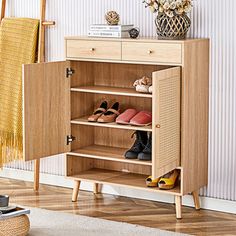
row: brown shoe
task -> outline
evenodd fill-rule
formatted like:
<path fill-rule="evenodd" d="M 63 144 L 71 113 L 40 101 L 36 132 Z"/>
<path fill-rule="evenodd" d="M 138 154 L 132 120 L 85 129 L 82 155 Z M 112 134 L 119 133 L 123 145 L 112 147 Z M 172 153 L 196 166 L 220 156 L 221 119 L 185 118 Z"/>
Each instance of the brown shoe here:
<path fill-rule="evenodd" d="M 97 121 L 101 123 L 108 123 L 115 122 L 116 118 L 116 117 L 120 115 L 119 108 L 119 102 L 117 102 L 113 104 L 111 108 L 110 108 L 103 114 L 99 117 Z"/>
<path fill-rule="evenodd" d="M 88 121 L 92 122 L 96 122 L 100 116 L 101 116 L 107 111 L 107 107 L 108 105 L 106 101 L 103 101 L 100 106 L 100 107 L 95 110 L 92 115 L 88 117 Z"/>

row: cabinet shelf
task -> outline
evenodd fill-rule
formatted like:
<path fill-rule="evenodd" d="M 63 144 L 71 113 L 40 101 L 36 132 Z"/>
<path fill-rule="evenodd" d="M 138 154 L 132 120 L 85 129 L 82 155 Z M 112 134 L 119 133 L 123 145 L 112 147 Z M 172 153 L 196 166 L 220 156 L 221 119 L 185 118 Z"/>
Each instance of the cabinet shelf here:
<path fill-rule="evenodd" d="M 101 86 L 81 86 L 79 87 L 75 87 L 71 88 L 71 91 L 76 92 L 94 93 L 101 94 L 119 95 L 124 96 L 140 97 L 147 98 L 152 98 L 152 94 L 148 94 L 136 92 L 134 88 L 123 88 L 119 87 Z"/>
<path fill-rule="evenodd" d="M 121 129 L 132 130 L 147 131 L 151 132 L 152 131 L 152 127 L 151 125 L 147 126 L 139 126 L 125 125 L 121 125 L 114 122 L 110 123 L 104 123 L 92 122 L 88 122 L 88 117 L 86 116 L 87 117 L 83 117 L 76 119 L 71 120 L 71 124 L 85 125 L 89 126 L 102 127 L 112 128 Z"/>
<path fill-rule="evenodd" d="M 128 186 L 131 188 L 135 189 L 148 190 L 146 191 L 158 192 L 176 195 L 181 195 L 180 189 L 179 186 L 178 186 L 173 189 L 166 191 L 168 190 L 161 190 L 156 187 L 154 188 L 150 188 L 146 187 L 145 180 L 148 176 L 146 175 L 130 173 L 123 172 L 103 169 L 99 169 L 93 168 L 95 169 L 91 169 L 84 171 L 83 171 L 78 174 L 71 176 L 67 177 L 79 180 L 99 183 L 103 184 L 107 184 L 121 186 L 127 187 Z"/>
<path fill-rule="evenodd" d="M 149 161 L 141 161 L 137 159 L 125 159 L 124 154 L 127 150 L 126 148 L 112 147 L 105 146 L 99 145 L 91 145 L 73 151 L 67 154 L 69 154 L 70 155 L 84 157 L 92 158 L 94 159 L 107 160 L 119 162 L 136 164 L 141 165 L 151 166 L 153 162 Z"/>

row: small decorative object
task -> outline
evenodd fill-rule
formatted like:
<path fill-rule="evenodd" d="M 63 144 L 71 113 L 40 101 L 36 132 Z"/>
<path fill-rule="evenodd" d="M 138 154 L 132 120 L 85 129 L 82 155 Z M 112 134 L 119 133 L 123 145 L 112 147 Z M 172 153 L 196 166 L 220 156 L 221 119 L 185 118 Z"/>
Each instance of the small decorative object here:
<path fill-rule="evenodd" d="M 136 80 L 133 84 L 133 85 L 135 88 L 137 92 L 145 93 L 151 93 L 152 91 L 150 92 L 149 89 L 152 84 L 152 79 L 146 76 L 144 76 L 140 79 Z"/>
<path fill-rule="evenodd" d="M 120 20 L 119 14 L 117 12 L 113 11 L 110 11 L 106 13 L 105 18 L 107 22 L 108 25 L 118 25 L 118 24 Z"/>
<path fill-rule="evenodd" d="M 191 20 L 190 19 L 186 14 L 190 12 L 193 5 L 193 0 L 144 0 L 143 3 L 146 3 L 145 7 L 150 9 L 153 13 L 158 13 L 157 18 L 156 16 L 155 22 L 157 30 L 157 34 L 159 38 L 164 39 L 182 39 L 186 38 L 186 35 L 189 29 L 191 24 Z"/>
<path fill-rule="evenodd" d="M 129 32 L 130 38 L 134 38 L 134 39 L 138 37 L 140 32 L 139 28 L 133 28 L 129 30 Z"/>

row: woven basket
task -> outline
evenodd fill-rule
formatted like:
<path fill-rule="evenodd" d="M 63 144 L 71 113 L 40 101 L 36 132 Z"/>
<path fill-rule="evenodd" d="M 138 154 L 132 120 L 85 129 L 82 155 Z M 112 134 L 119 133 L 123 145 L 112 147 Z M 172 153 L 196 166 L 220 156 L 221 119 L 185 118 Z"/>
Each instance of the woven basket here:
<path fill-rule="evenodd" d="M 181 15 L 177 15 L 171 18 L 172 17 L 169 17 L 165 14 L 158 14 L 157 19 L 156 17 L 155 21 L 157 32 L 158 37 L 162 39 L 182 39 L 186 38 L 186 35 L 190 27 L 191 23 L 191 21 L 189 17 L 185 14 Z"/>
<path fill-rule="evenodd" d="M 0 220 L 0 236 L 26 236 L 28 233 L 30 228 L 30 224 L 29 219 L 27 215 L 22 215 L 20 216 L 11 218 L 3 220 Z"/>

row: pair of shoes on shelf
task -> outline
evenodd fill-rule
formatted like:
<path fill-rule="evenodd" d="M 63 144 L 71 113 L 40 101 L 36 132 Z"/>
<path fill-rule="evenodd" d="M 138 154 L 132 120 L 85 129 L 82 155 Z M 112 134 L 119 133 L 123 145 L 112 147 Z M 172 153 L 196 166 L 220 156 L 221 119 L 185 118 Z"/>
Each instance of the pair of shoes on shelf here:
<path fill-rule="evenodd" d="M 179 171 L 175 169 L 176 170 L 174 170 L 163 177 L 154 179 L 150 176 L 146 179 L 146 183 L 147 187 L 159 187 L 159 189 L 164 190 L 169 190 L 174 188 L 177 181 L 179 175 Z"/>
<path fill-rule="evenodd" d="M 136 89 L 137 92 L 144 93 L 152 93 L 152 79 L 146 76 L 144 76 L 140 79 L 135 81 L 133 85 Z"/>
<path fill-rule="evenodd" d="M 135 134 L 136 136 L 135 142 L 134 143 L 130 149 L 125 153 L 125 158 L 128 159 L 137 159 L 145 161 L 150 161 L 152 158 L 152 134 L 145 131 L 136 131 L 132 136 Z"/>
<path fill-rule="evenodd" d="M 150 125 L 152 122 L 152 113 L 148 111 L 141 111 L 139 112 L 135 109 L 127 109 L 121 114 L 117 117 L 116 122 L 116 123 L 121 124 L 127 125 L 144 126 Z"/>
<path fill-rule="evenodd" d="M 88 121 L 93 122 L 108 123 L 113 122 L 117 119 L 115 118 L 120 115 L 119 108 L 119 102 L 115 102 L 108 110 L 108 105 L 107 101 L 103 101 L 100 106 L 100 107 L 95 110 L 92 115 L 88 117 Z"/>

